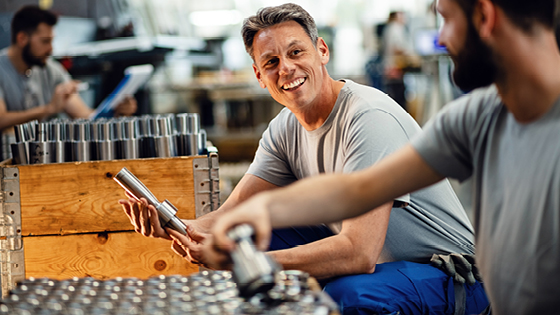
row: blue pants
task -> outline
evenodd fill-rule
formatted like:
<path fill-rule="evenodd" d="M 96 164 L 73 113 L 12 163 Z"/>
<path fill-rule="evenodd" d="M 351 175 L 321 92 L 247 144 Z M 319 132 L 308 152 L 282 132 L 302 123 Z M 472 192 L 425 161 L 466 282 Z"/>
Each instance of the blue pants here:
<path fill-rule="evenodd" d="M 323 281 L 324 291 L 328 293 L 338 305 L 343 315 L 382 314 L 454 314 L 456 308 L 455 301 L 455 285 L 452 278 L 448 276 L 442 271 L 428 264 L 422 264 L 404 261 L 378 264 L 374 273 L 339 277 Z M 275 250 L 286 249 L 311 242 L 334 235 L 327 226 L 310 226 L 312 227 L 279 229 L 273 231 L 270 249 Z M 464 309 L 464 314 L 480 314 L 489 304 L 482 284 L 478 283 L 471 285 L 463 285 L 466 298 Z"/>

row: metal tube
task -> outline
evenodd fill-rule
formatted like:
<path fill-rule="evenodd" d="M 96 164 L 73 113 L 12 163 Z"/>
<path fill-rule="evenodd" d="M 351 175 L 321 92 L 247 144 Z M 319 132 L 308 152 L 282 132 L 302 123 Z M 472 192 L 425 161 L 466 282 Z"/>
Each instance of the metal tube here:
<path fill-rule="evenodd" d="M 13 160 L 13 164 L 20 165 L 25 165 L 29 164 L 27 154 L 27 147 L 26 143 L 20 142 L 18 143 L 14 143 L 10 144 L 12 153 Z"/>
<path fill-rule="evenodd" d="M 161 203 L 158 200 L 148 188 L 130 172 L 127 168 L 124 168 L 112 178 L 122 187 L 131 194 L 136 197 L 136 199 L 144 198 L 157 209 L 160 219 L 161 226 L 167 226 L 178 231 L 184 235 L 186 235 L 186 227 L 182 221 L 178 218 L 176 216 L 177 209 L 167 200 Z"/>

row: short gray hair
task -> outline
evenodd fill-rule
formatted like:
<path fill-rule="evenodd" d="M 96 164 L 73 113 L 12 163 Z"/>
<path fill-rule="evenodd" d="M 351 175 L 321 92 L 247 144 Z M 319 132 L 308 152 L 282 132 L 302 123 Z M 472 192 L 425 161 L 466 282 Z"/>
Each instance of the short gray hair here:
<path fill-rule="evenodd" d="M 265 29 L 274 25 L 290 21 L 294 21 L 301 25 L 311 40 L 314 46 L 316 47 L 318 38 L 318 33 L 316 25 L 311 15 L 300 6 L 292 3 L 288 3 L 277 6 L 262 8 L 258 10 L 257 14 L 245 19 L 242 28 L 241 32 L 247 53 L 248 53 L 254 61 L 253 48 L 253 43 L 255 35 L 261 30 Z"/>

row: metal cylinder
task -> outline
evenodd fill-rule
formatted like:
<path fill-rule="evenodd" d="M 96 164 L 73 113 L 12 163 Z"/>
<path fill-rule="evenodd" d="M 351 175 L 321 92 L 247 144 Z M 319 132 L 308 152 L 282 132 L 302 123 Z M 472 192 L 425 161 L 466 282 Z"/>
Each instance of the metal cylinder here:
<path fill-rule="evenodd" d="M 198 147 L 197 154 L 205 154 L 206 152 L 207 133 L 206 132 L 204 129 L 201 129 L 198 135 L 198 144 L 197 149 Z"/>
<path fill-rule="evenodd" d="M 147 187 L 133 174 L 125 167 L 115 175 L 114 180 L 118 183 L 127 191 L 138 199 L 145 198 L 150 204 L 154 205 L 158 205 L 159 201 Z"/>
<path fill-rule="evenodd" d="M 181 156 L 186 156 L 197 155 L 198 153 L 198 146 L 199 148 L 198 142 L 199 138 L 197 134 L 187 133 L 189 134 L 181 134 L 177 136 L 178 142 L 178 147 L 180 151 L 179 151 Z"/>
<path fill-rule="evenodd" d="M 161 203 L 158 200 L 147 187 L 130 172 L 126 167 L 117 173 L 113 179 L 127 191 L 138 199 L 144 198 L 157 209 L 160 219 L 161 226 L 166 226 L 178 231 L 184 235 L 186 235 L 186 227 L 182 221 L 178 218 L 176 216 L 177 209 L 167 200 Z"/>
<path fill-rule="evenodd" d="M 72 161 L 91 161 L 90 134 L 90 125 L 84 122 L 79 122 L 73 125 L 74 133 L 74 140 L 71 145 L 72 149 Z"/>
<path fill-rule="evenodd" d="M 47 164 L 52 162 L 54 149 L 53 148 L 54 142 L 41 142 L 33 141 L 29 143 L 29 148 L 30 152 L 29 156 L 30 160 L 29 159 L 30 164 Z"/>
<path fill-rule="evenodd" d="M 200 122 L 199 115 L 195 113 L 191 113 L 187 115 L 189 122 L 189 131 L 192 133 L 199 133 L 200 129 Z"/>
<path fill-rule="evenodd" d="M 10 144 L 12 153 L 13 163 L 13 164 L 20 165 L 25 165 L 29 164 L 27 154 L 27 147 L 26 143 L 22 142 L 17 142 L 19 143 L 14 143 Z"/>
<path fill-rule="evenodd" d="M 233 277 L 238 286 L 240 296 L 245 297 L 251 297 L 259 293 L 268 291 L 274 287 L 277 274 L 281 268 L 272 258 L 257 250 L 252 240 L 252 236 L 254 232 L 253 228 L 247 224 L 243 224 L 235 227 L 228 232 L 228 237 L 232 239 L 236 244 L 235 250 L 231 252 L 231 256 L 233 263 Z"/>
<path fill-rule="evenodd" d="M 47 164 L 53 162 L 54 150 L 54 142 L 48 142 L 48 135 L 49 125 L 46 123 L 36 123 L 35 126 L 35 140 L 30 142 L 29 147 L 29 164 Z"/>
<path fill-rule="evenodd" d="M 122 154 L 121 158 L 124 159 L 136 159 L 141 157 L 140 150 L 140 140 L 138 139 L 124 139 L 120 141 L 121 148 L 120 151 Z"/>
<path fill-rule="evenodd" d="M 171 136 L 156 136 L 158 137 L 154 137 L 156 154 L 156 157 L 172 157 L 177 156 L 175 137 Z"/>
<path fill-rule="evenodd" d="M 156 148 L 154 136 L 154 129 L 153 118 L 149 116 L 143 116 L 140 121 L 139 125 L 140 129 L 140 143 L 141 157 L 145 158 L 149 158 L 156 157 Z"/>
<path fill-rule="evenodd" d="M 159 204 L 157 208 L 160 220 L 161 226 L 168 226 L 173 229 L 185 235 L 187 234 L 185 225 L 176 215 L 177 211 L 178 211 L 176 207 L 167 200 L 165 200 Z"/>

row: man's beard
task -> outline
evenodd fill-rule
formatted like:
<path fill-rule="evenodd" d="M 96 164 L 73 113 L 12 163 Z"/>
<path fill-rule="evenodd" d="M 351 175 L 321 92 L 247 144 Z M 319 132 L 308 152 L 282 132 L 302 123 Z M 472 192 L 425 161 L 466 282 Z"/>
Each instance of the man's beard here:
<path fill-rule="evenodd" d="M 453 73 L 453 80 L 458 87 L 465 92 L 469 92 L 477 88 L 487 86 L 495 82 L 497 78 L 499 69 L 494 59 L 492 50 L 481 40 L 473 25 L 471 23 L 468 28 L 467 35 L 462 51 L 457 54 L 454 58 L 455 69 Z"/>
<path fill-rule="evenodd" d="M 22 57 L 25 63 L 30 67 L 37 65 L 38 66 L 43 67 L 46 65 L 46 61 L 40 58 L 35 57 L 31 52 L 30 45 L 29 43 L 23 48 L 22 53 Z"/>

